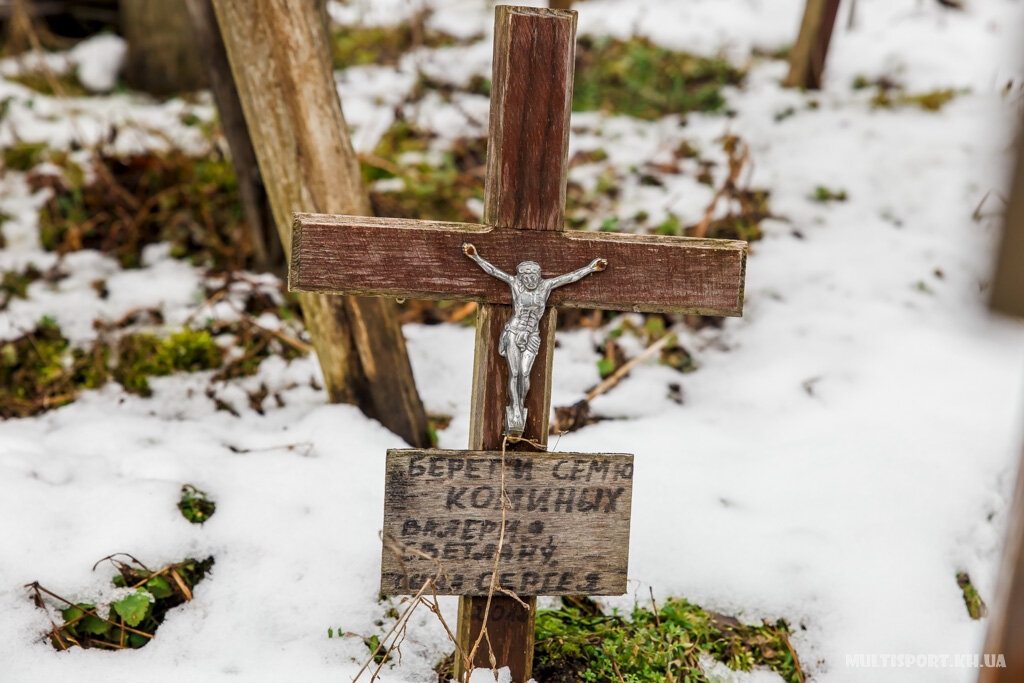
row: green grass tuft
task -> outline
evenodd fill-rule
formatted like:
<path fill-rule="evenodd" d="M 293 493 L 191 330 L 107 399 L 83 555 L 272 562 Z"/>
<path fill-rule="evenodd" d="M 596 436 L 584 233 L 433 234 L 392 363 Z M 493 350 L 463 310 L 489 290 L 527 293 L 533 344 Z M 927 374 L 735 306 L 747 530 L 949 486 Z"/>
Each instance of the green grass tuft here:
<path fill-rule="evenodd" d="M 702 655 L 721 661 L 734 670 L 749 671 L 756 666 L 769 667 L 789 683 L 803 682 L 803 675 L 789 640 L 789 628 L 784 620 L 755 626 L 746 625 L 733 618 L 705 610 L 683 599 L 671 598 L 656 610 L 636 606 L 629 618 L 601 613 L 593 602 L 586 599 L 563 599 L 563 606 L 555 610 L 538 610 L 536 620 L 535 678 L 562 683 L 618 681 L 633 683 L 695 682 L 707 680 L 698 663 Z"/>
<path fill-rule="evenodd" d="M 244 218 L 234 169 L 230 160 L 218 152 L 202 157 L 191 157 L 178 149 L 167 152 L 149 152 L 121 158 L 103 155 L 96 157 L 89 180 L 75 164 L 63 163 L 63 176 L 29 174 L 29 184 L 35 190 L 49 188 L 54 192 L 40 210 L 40 240 L 45 249 L 62 253 L 86 249 L 97 249 L 116 257 L 124 268 L 140 267 L 145 246 L 158 242 L 170 242 L 172 256 L 220 269 L 240 269 L 251 265 L 250 233 Z"/>
<path fill-rule="evenodd" d="M 956 574 L 957 585 L 962 589 L 964 602 L 970 617 L 974 620 L 979 620 L 988 615 L 988 609 L 977 590 L 973 585 L 969 576 L 966 572 L 960 572 Z"/>
<path fill-rule="evenodd" d="M 635 37 L 625 41 L 608 38 L 594 38 L 585 35 L 578 40 L 573 99 L 573 109 L 577 111 L 598 110 L 650 120 L 671 114 L 685 115 L 690 112 L 718 113 L 724 110 L 726 103 L 721 91 L 724 86 L 740 84 L 745 73 L 723 59 L 699 57 L 688 53 L 672 51 L 657 45 L 645 38 Z"/>
<path fill-rule="evenodd" d="M 832 190 L 824 186 L 818 185 L 810 197 L 813 202 L 826 203 L 834 201 L 842 202 L 846 201 L 848 197 L 846 191 L 842 189 L 836 190 Z"/>
<path fill-rule="evenodd" d="M 54 321 L 44 317 L 34 329 L 18 338 L 0 343 L 0 419 L 35 415 L 73 402 L 82 390 L 98 388 L 110 380 L 118 382 L 126 391 L 142 396 L 151 396 L 150 378 L 165 376 L 178 372 L 218 371 L 212 379 L 218 381 L 252 375 L 257 371 L 261 362 L 272 355 L 278 355 L 288 361 L 304 355 L 306 349 L 283 343 L 274 333 L 251 324 L 239 323 L 211 323 L 209 329 L 194 330 L 185 328 L 164 336 L 138 332 L 115 334 L 110 328 L 87 348 L 72 347 Z M 214 334 L 231 334 L 244 353 L 230 359 L 214 338 Z"/>
<path fill-rule="evenodd" d="M 214 514 L 216 509 L 216 503 L 209 498 L 207 493 L 190 484 L 185 484 L 182 488 L 178 507 L 182 515 L 190 522 L 194 524 L 202 524 Z"/>
<path fill-rule="evenodd" d="M 425 28 L 426 14 L 421 14 L 409 20 L 396 25 L 378 26 L 336 26 L 332 28 L 331 43 L 334 68 L 340 69 L 366 65 L 395 65 L 407 51 L 422 47 L 435 49 L 474 42 L 481 36 L 474 36 L 468 39 L 460 39 L 446 33 Z"/>

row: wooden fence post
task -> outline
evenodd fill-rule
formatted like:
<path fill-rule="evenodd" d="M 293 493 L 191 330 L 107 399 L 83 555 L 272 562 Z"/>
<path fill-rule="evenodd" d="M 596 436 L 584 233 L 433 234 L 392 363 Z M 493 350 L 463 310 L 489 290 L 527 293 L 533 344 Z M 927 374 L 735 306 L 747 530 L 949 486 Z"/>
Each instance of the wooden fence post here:
<path fill-rule="evenodd" d="M 291 245 L 291 213 L 301 211 L 370 215 L 370 206 L 337 94 L 322 16 L 314 0 L 214 0 L 213 4 L 252 142 L 267 190 L 281 242 Z M 425 446 L 430 443 L 426 417 L 413 378 L 394 303 L 389 300 L 304 294 L 299 299 L 322 366 L 332 402 L 353 402 L 413 445 Z"/>
<path fill-rule="evenodd" d="M 284 252 L 274 224 L 272 212 L 232 75 L 230 66 L 211 0 L 186 0 L 197 45 L 208 74 L 210 86 L 224 135 L 229 147 L 236 174 L 242 205 L 250 231 L 256 269 L 282 274 L 285 266 Z"/>
<path fill-rule="evenodd" d="M 791 51 L 789 60 L 790 70 L 784 82 L 785 87 L 816 89 L 821 87 L 824 66 L 835 21 L 839 6 L 839 0 L 807 0 L 798 38 Z"/>

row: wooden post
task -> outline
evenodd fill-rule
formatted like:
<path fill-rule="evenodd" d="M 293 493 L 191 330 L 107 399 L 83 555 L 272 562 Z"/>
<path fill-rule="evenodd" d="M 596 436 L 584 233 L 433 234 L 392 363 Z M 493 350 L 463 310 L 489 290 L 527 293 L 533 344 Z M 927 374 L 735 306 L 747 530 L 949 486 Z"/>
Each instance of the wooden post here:
<path fill-rule="evenodd" d="M 370 215 L 370 205 L 347 129 L 335 83 L 321 14 L 313 0 L 213 0 L 214 7 L 255 152 L 266 186 L 281 242 L 291 245 L 291 212 L 306 210 Z M 332 401 L 357 403 L 366 412 L 413 445 L 426 446 L 430 441 L 425 413 L 415 387 L 403 337 L 393 301 L 304 294 L 300 298 L 307 328 L 311 332 Z"/>
<path fill-rule="evenodd" d="M 575 54 L 576 12 L 570 11 L 496 7 L 484 219 L 486 224 L 528 230 L 562 231 L 567 177 L 567 151 Z M 508 306 L 482 305 L 478 312 L 472 393 L 469 448 L 476 450 L 501 449 L 505 410 L 504 393 L 505 360 L 498 355 L 498 339 L 511 311 Z M 487 627 L 497 666 L 509 666 L 515 682 L 525 683 L 532 675 L 536 597 L 523 596 L 528 610 L 508 595 L 493 596 Z M 550 307 L 540 327 L 542 343 L 532 373 L 534 384 L 527 398 L 528 421 L 523 437 L 543 445 L 547 442 L 556 311 Z M 487 597 L 460 597 L 457 634 L 458 647 L 469 653 L 480 631 Z M 489 649 L 481 647 L 472 666 L 490 667 Z M 466 674 L 460 658 L 456 657 L 456 678 Z"/>
<path fill-rule="evenodd" d="M 184 0 L 120 0 L 121 21 L 123 33 L 128 43 L 128 53 L 125 65 L 125 76 L 130 86 L 158 95 L 165 95 L 200 89 L 206 85 L 205 72 L 197 50 Z"/>
<path fill-rule="evenodd" d="M 233 79 L 230 66 L 211 0 L 186 0 L 197 45 L 208 74 L 211 91 L 217 108 L 222 129 L 230 150 L 243 208 L 250 231 L 255 267 L 260 270 L 283 273 L 285 265 L 284 251 L 274 224 L 272 212 Z"/>
<path fill-rule="evenodd" d="M 791 51 L 789 60 L 790 70 L 783 84 L 788 87 L 811 89 L 819 89 L 821 85 L 825 61 L 839 5 L 839 0 L 807 0 L 798 38 Z"/>
<path fill-rule="evenodd" d="M 1018 471 L 1013 502 L 1011 507 L 997 595 L 992 607 L 985 653 L 992 655 L 1003 654 L 1006 659 L 1006 668 L 983 668 L 979 674 L 979 683 L 1012 683 L 1024 680 L 1024 457 Z M 1018 148 L 1018 160 L 1005 222 L 1002 243 L 999 253 L 991 300 L 991 307 L 998 312 L 1024 318 L 1024 127 L 1022 127 Z"/>

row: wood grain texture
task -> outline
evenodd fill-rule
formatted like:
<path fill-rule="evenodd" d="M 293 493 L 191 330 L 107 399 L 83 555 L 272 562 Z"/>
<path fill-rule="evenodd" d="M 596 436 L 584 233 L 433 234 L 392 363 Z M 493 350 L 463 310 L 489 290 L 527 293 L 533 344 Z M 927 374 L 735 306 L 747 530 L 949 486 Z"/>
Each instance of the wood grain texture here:
<path fill-rule="evenodd" d="M 230 66 L 211 0 L 186 0 L 197 47 L 206 68 L 211 90 L 222 129 L 230 150 L 232 163 L 236 173 L 239 193 L 246 221 L 249 227 L 255 267 L 263 271 L 281 272 L 286 264 L 282 245 L 275 226 L 272 212 L 233 79 Z"/>
<path fill-rule="evenodd" d="M 494 652 L 495 660 L 510 668 L 513 682 L 522 683 L 532 678 L 536 621 L 536 596 L 521 596 L 525 606 L 509 596 L 495 595 L 492 599 L 487 620 L 489 633 L 494 634 L 489 641 Z M 487 607 L 487 598 L 467 596 L 460 598 L 458 616 L 459 642 L 474 642 Z M 490 667 L 489 659 L 486 653 L 477 655 L 474 666 L 480 668 Z M 466 673 L 457 657 L 456 662 L 456 680 L 462 681 Z M 481 650 L 487 650 L 487 641 L 481 644 Z"/>
<path fill-rule="evenodd" d="M 562 229 L 566 187 L 565 181 L 575 49 L 576 16 L 574 12 L 501 5 L 495 7 L 494 61 L 492 82 L 484 221 L 491 226 L 521 227 L 539 230 L 558 230 Z"/>
<path fill-rule="evenodd" d="M 535 239 L 546 230 L 561 231 L 567 175 L 567 149 L 576 23 L 576 12 L 497 6 L 496 11 L 484 221 L 528 232 Z M 471 409 L 470 448 L 493 449 L 501 447 L 507 382 L 507 367 L 496 351 L 501 329 L 511 312 L 508 306 L 482 303 L 478 311 Z M 507 595 L 492 596 L 486 625 L 490 646 L 478 649 L 472 667 L 490 667 L 491 646 L 498 667 L 509 666 L 514 682 L 524 683 L 532 677 L 536 597 L 522 594 L 527 610 Z M 551 366 L 555 337 L 555 313 L 551 308 L 540 328 L 541 347 L 532 371 L 531 390 L 527 397 L 528 418 L 523 437 L 546 448 L 550 407 Z M 544 140 L 542 146 L 529 151 L 506 147 L 506 122 L 525 120 L 533 107 L 544 107 L 550 117 L 561 117 L 561 126 L 547 120 L 533 120 L 533 125 L 543 125 L 556 139 Z M 460 598 L 456 637 L 461 651 L 469 653 L 483 628 L 486 597 L 464 596 Z M 544 101 L 506 96 L 508 83 L 523 82 L 528 89 L 549 93 Z M 515 178 L 527 178 L 545 172 L 555 172 L 545 178 L 545 193 L 527 191 L 528 184 L 515 182 Z M 531 50 L 510 49 L 509 31 L 527 31 L 531 37 L 517 40 L 516 46 L 536 43 Z M 559 61 L 547 69 L 545 62 L 536 63 L 536 55 L 567 55 L 567 74 Z M 462 681 L 468 674 L 464 660 L 456 656 L 455 677 Z M 514 451 L 530 449 L 531 445 L 521 442 L 509 446 Z M 541 29 L 536 27 L 550 23 L 559 28 Z M 561 111 L 550 103 L 567 102 Z M 531 73 L 529 80 L 512 73 Z M 490 619 L 491 614 L 504 615 L 502 619 Z"/>
<path fill-rule="evenodd" d="M 338 98 L 321 11 L 315 0 L 214 0 L 214 7 L 250 135 L 283 245 L 291 245 L 291 213 L 296 210 L 365 215 L 371 210 Z M 383 299 L 366 300 L 304 295 L 300 301 L 324 373 L 331 400 L 355 403 L 414 446 L 430 443 L 426 418 L 414 383 L 394 303 Z"/>
<path fill-rule="evenodd" d="M 1002 313 L 1019 317 L 1024 316 L 1024 125 L 1018 138 L 1018 158 L 1008 208 L 1005 215 L 1002 241 L 1000 246 L 991 297 L 991 305 L 993 309 Z"/>
<path fill-rule="evenodd" d="M 741 316 L 747 243 L 737 241 L 599 232 L 570 232 L 492 228 L 473 224 L 306 214 L 295 214 L 290 284 L 292 290 L 431 299 L 474 300 L 487 303 L 510 304 L 509 287 L 485 273 L 461 251 L 462 242 L 472 242 L 484 258 L 511 274 L 519 262 L 532 259 L 541 264 L 545 278 L 582 268 L 595 258 L 608 259 L 608 269 L 552 292 L 549 303 L 557 306 Z"/>
<path fill-rule="evenodd" d="M 790 69 L 783 85 L 789 87 L 812 89 L 819 89 L 821 86 L 825 62 L 839 6 L 839 0 L 807 0 L 803 17 L 797 39 L 790 53 L 789 61 Z"/>
<path fill-rule="evenodd" d="M 620 595 L 626 591 L 633 457 L 625 454 L 507 453 L 505 457 L 505 490 L 511 509 L 506 511 L 505 533 L 498 570 L 501 587 L 525 595 Z M 387 454 L 381 592 L 388 595 L 414 594 L 439 571 L 436 563 L 422 554 L 438 560 L 446 571 L 437 584 L 438 594 L 487 595 L 501 531 L 502 451 L 390 450 Z"/>

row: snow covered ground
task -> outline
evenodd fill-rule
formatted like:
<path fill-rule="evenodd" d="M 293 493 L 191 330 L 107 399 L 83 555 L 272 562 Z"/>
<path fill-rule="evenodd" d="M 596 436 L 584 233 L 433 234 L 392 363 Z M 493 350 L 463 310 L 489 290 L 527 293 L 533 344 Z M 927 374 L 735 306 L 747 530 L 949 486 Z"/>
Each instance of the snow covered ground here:
<path fill-rule="evenodd" d="M 629 595 L 602 601 L 626 609 L 649 596 L 678 596 L 749 621 L 788 619 L 804 669 L 817 681 L 971 681 L 977 671 L 963 668 L 856 668 L 848 655 L 978 653 L 987 622 L 970 620 L 954 575 L 965 570 L 990 604 L 1019 447 L 1024 333 L 1020 323 L 991 319 L 984 304 L 1021 97 L 1023 2 L 971 0 L 963 13 L 923 0 L 860 0 L 852 31 L 841 10 L 822 92 L 809 95 L 780 89 L 783 61 L 755 60 L 745 86 L 726 93 L 734 117 L 693 115 L 648 123 L 590 113 L 575 115 L 569 153 L 602 147 L 610 164 L 623 169 L 665 155 L 684 139 L 711 153 L 719 136 L 733 132 L 751 144 L 754 186 L 769 188 L 776 219 L 764 222 L 765 237 L 750 248 L 745 316 L 682 338 L 701 368 L 684 376 L 663 365 L 644 365 L 593 404 L 596 413 L 615 417 L 552 441 L 553 449 L 636 453 Z M 370 636 L 386 609 L 377 599 L 384 450 L 403 443 L 352 407 L 332 405 L 308 381 L 320 374 L 313 357 L 287 363 L 271 358 L 234 389 L 239 418 L 215 409 L 204 393 L 208 377 L 184 374 L 153 380 L 154 397 L 139 399 L 112 383 L 43 416 L 0 422 L 0 680 L 349 680 L 368 653 L 358 638 L 327 638 L 328 627 Z M 122 550 L 154 565 L 213 554 L 217 564 L 192 601 L 169 616 L 150 645 L 134 652 L 55 651 L 39 636 L 50 627 L 46 614 L 31 604 L 22 585 L 34 580 L 75 599 L 109 592 L 109 571 L 90 569 L 98 558 Z M 39 282 L 0 316 L 0 337 L 13 338 L 48 314 L 77 342 L 90 339 L 94 318 L 114 320 L 138 305 L 160 305 L 169 325 L 180 324 L 203 305 L 201 271 L 151 246 L 144 269 L 127 271 L 95 251 L 69 254 L 57 288 Z M 796 0 L 588 1 L 579 5 L 581 34 L 647 35 L 666 46 L 746 62 L 753 48 L 773 51 L 793 41 L 803 3 Z M 117 138 L 124 150 L 160 144 L 159 129 L 185 147 L 198 144 L 179 114 L 213 115 L 210 106 L 116 94 L 58 101 L 0 79 L 0 98 L 11 98 L 0 128 L 0 145 L 22 138 L 66 149 L 73 138 L 101 139 L 109 124 L 138 124 L 139 132 Z M 339 87 L 357 147 L 371 150 L 419 67 L 456 80 L 489 73 L 490 38 L 476 45 L 408 55 L 398 68 L 366 67 L 339 74 Z M 429 411 L 454 415 L 439 446 L 462 449 L 467 440 L 473 331 L 461 326 L 406 326 L 416 377 Z M 0 267 L 48 266 L 55 258 L 38 246 L 35 198 L 16 172 L 7 172 L 0 188 L 0 210 L 10 215 Z M 618 210 L 624 218 L 644 209 L 656 221 L 671 211 L 696 222 L 713 192 L 686 174 L 659 188 L 626 186 Z M 553 405 L 571 405 L 595 384 L 598 332 L 562 333 L 555 358 Z M 425 681 L 448 645 L 433 616 L 414 618 L 401 666 L 385 670 L 385 681 Z M 873 110 L 870 91 L 851 88 L 855 76 L 894 78 L 915 94 L 939 88 L 965 89 L 938 113 L 911 106 Z M 418 120 L 449 137 L 473 133 L 487 100 L 467 95 L 449 104 L 428 95 Z M 432 25 L 463 36 L 489 30 L 491 9 L 480 0 L 435 0 Z M 209 491 L 219 508 L 203 527 L 188 525 L 174 506 L 186 481 Z M 401 0 L 332 7 L 336 20 L 396 21 L 416 8 Z M 122 46 L 105 37 L 106 45 L 75 52 L 99 89 Z M 259 415 L 247 407 L 243 390 L 264 382 L 286 402 Z M 846 190 L 848 201 L 823 204 L 809 199 L 817 186 Z M 100 514 L 113 500 L 134 512 L 111 520 Z M 87 283 L 106 277 L 110 296 L 101 301 Z M 669 399 L 667 386 L 682 382 L 684 404 Z M 446 599 L 445 618 L 455 621 L 455 599 Z M 763 671 L 737 680 L 779 680 Z"/>

